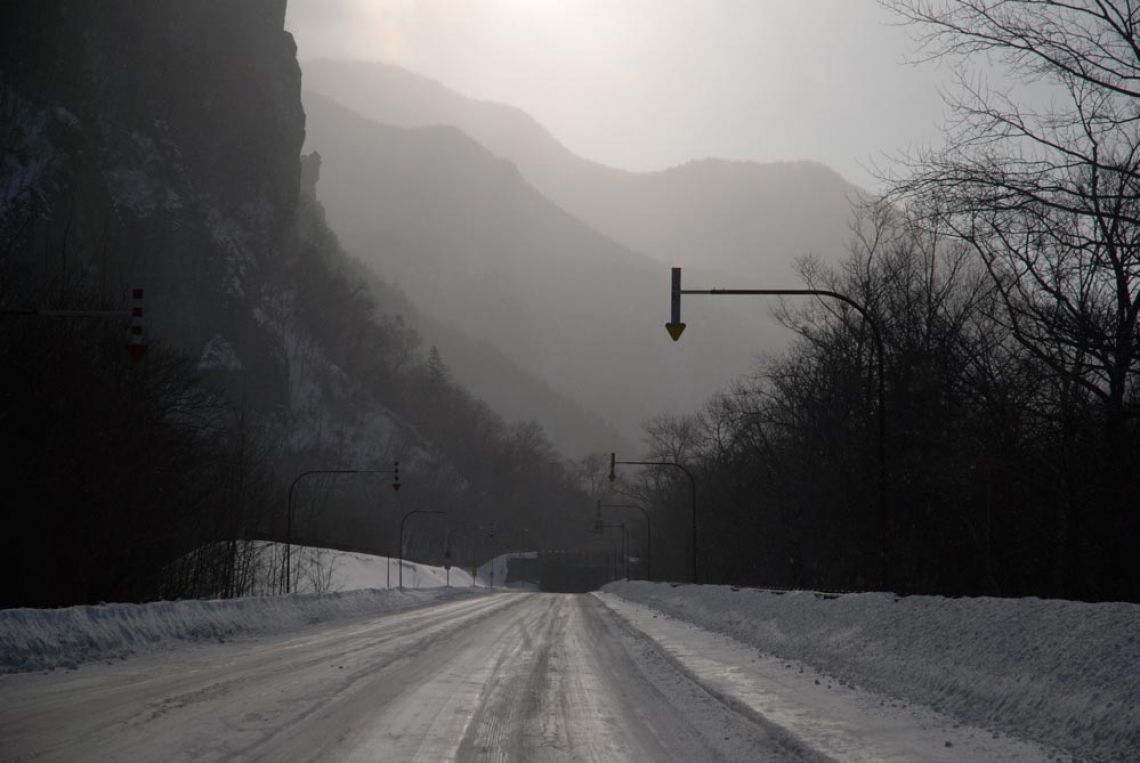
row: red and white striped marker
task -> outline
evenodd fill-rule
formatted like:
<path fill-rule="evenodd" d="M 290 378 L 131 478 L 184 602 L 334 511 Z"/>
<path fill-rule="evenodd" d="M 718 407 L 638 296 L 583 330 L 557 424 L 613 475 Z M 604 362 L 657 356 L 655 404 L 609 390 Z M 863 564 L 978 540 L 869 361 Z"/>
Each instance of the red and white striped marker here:
<path fill-rule="evenodd" d="M 143 314 L 143 300 L 144 290 L 140 288 L 134 288 L 132 292 L 130 326 L 130 337 L 128 349 L 131 358 L 136 361 L 141 360 L 145 355 L 147 348 L 143 334 L 144 319 Z"/>

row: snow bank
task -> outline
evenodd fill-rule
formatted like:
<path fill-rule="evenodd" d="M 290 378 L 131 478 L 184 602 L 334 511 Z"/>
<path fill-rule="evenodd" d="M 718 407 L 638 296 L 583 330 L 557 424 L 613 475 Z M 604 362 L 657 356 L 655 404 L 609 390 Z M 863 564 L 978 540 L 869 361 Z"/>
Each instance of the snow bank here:
<path fill-rule="evenodd" d="M 255 596 L 233 600 L 161 602 L 137 605 L 117 604 L 48 610 L 28 609 L 0 610 L 0 674 L 75 666 L 88 661 L 125 657 L 145 649 L 163 648 L 179 642 L 213 641 L 236 635 L 280 633 L 321 621 L 377 614 L 485 592 L 491 563 L 495 564 L 496 588 L 500 587 L 506 571 L 506 555 L 482 567 L 473 587 L 470 572 L 454 566 L 449 573 L 442 567 L 403 561 L 403 590 L 397 588 L 400 579 L 398 559 L 308 546 L 293 546 L 294 562 L 300 571 L 295 594 L 288 596 Z M 263 552 L 280 555 L 284 546 L 265 542 Z M 271 581 L 263 586 L 277 586 L 276 573 Z"/>
<path fill-rule="evenodd" d="M 399 560 L 395 558 L 306 546 L 294 546 L 294 556 L 300 569 L 296 590 L 300 592 L 344 591 L 377 588 L 397 587 L 400 579 Z M 477 586 L 503 588 L 510 558 L 536 557 L 534 552 L 511 552 L 498 556 L 480 566 L 473 584 L 470 568 L 454 564 L 449 572 L 442 567 L 403 560 L 403 587 L 415 589 L 446 586 L 463 587 Z M 514 590 L 538 591 L 537 584 L 513 583 L 505 587 Z M 275 553 L 280 554 L 284 547 L 279 544 L 265 544 Z"/>
<path fill-rule="evenodd" d="M 374 615 L 484 593 L 482 588 L 435 588 L 416 590 L 365 590 L 325 594 L 298 594 L 223 600 L 165 602 L 72 607 L 52 610 L 38 609 L 0 610 L 0 674 L 76 666 L 84 662 L 124 657 L 144 650 L 168 647 L 179 642 L 218 641 L 230 636 L 288 632 L 307 625 L 328 620 Z"/>
<path fill-rule="evenodd" d="M 294 546 L 294 554 L 301 567 L 301 575 L 296 589 L 301 592 L 318 592 L 392 588 L 398 587 L 400 579 L 400 561 L 396 558 L 305 546 Z M 449 573 L 442 567 L 403 560 L 403 586 L 412 589 L 442 587 L 448 585 L 456 587 L 471 587 L 472 581 L 469 572 L 454 566 Z"/>
<path fill-rule="evenodd" d="M 738 640 L 771 655 L 799 660 L 848 683 L 934 708 L 969 723 L 1013 733 L 1070 751 L 1080 760 L 1140 760 L 1140 605 L 1117 603 L 1096 604 L 1034 599 L 899 597 L 888 594 L 850 594 L 831 599 L 810 593 L 778 594 L 719 586 L 685 586 L 640 582 L 621 582 L 608 585 L 604 590 Z"/>

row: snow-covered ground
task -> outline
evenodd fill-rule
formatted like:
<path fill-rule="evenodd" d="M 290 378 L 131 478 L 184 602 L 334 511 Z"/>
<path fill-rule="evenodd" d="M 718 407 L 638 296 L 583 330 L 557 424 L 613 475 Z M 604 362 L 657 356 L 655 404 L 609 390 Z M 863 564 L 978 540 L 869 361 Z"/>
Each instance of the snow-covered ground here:
<path fill-rule="evenodd" d="M 372 589 L 398 588 L 400 581 L 400 563 L 397 558 L 311 547 L 295 546 L 293 552 L 302 565 L 297 591 L 310 593 L 339 592 Z M 449 574 L 444 568 L 403 560 L 403 587 L 410 589 L 432 588 L 450 585 L 456 587 L 469 587 L 473 584 L 470 572 L 453 566 Z M 477 585 L 485 585 L 482 581 L 477 580 Z"/>
<path fill-rule="evenodd" d="M 208 601 L 187 601 L 71 607 L 56 609 L 0 609 L 0 673 L 22 672 L 63 667 L 73 668 L 87 662 L 125 658 L 142 652 L 171 648 L 189 642 L 219 642 L 237 636 L 285 633 L 315 623 L 377 615 L 485 593 L 486 588 L 450 588 L 367 590 L 320 594 L 297 594 Z"/>
<path fill-rule="evenodd" d="M 394 588 L 399 585 L 399 560 L 395 558 L 295 545 L 294 552 L 303 569 L 297 591 L 303 592 L 353 591 L 351 590 Z M 471 587 L 473 582 L 470 568 L 452 566 L 450 573 L 442 567 L 416 563 L 404 560 L 403 587 L 414 589 L 438 587 L 448 585 L 455 587 Z M 473 585 L 502 587 L 506 576 L 508 563 L 511 558 L 533 556 L 533 553 L 517 552 L 498 556 L 478 567 Z M 536 586 L 518 583 L 509 585 L 510 590 L 535 590 Z"/>
<path fill-rule="evenodd" d="M 858 726 L 858 706 L 876 703 L 886 729 L 900 713 L 914 717 L 918 726 L 938 726 L 937 718 L 918 718 L 928 709 L 950 719 L 949 735 L 955 726 L 988 729 L 998 738 L 1010 735 L 1062 750 L 1077 760 L 1140 761 L 1140 604 L 1098 604 L 1032 599 L 898 597 L 887 594 L 854 594 L 831 598 L 808 593 L 777 594 L 722 586 L 677 586 L 640 582 L 611 583 L 601 596 L 622 613 L 623 600 L 653 608 L 653 615 L 633 609 L 623 614 L 661 644 L 676 641 L 675 660 L 730 696 L 751 671 L 768 671 L 768 689 L 761 691 L 774 705 L 752 696 L 770 714 L 783 712 L 793 727 L 798 712 L 805 729 L 835 731 L 837 744 L 852 743 L 834 724 Z M 746 650 L 734 654 L 725 644 L 693 646 L 669 620 L 725 636 Z M 963 739 L 947 737 L 946 759 L 979 759 L 967 747 L 980 742 L 975 735 Z M 998 753 L 998 760 L 1025 757 L 1011 748 Z M 851 755 L 820 742 L 821 748 L 846 759 Z"/>
<path fill-rule="evenodd" d="M 494 568 L 494 588 L 501 589 L 510 555 L 499 556 L 479 568 L 473 586 L 471 573 L 453 566 L 451 570 L 404 560 L 403 590 L 399 590 L 399 563 L 397 559 L 321 548 L 293 546 L 294 559 L 304 567 L 295 593 L 288 596 L 260 596 L 229 600 L 166 602 L 71 607 L 52 610 L 22 609 L 0 610 L 0 673 L 71 667 L 91 661 L 125 657 L 145 650 L 170 647 L 181 642 L 216 641 L 238 635 L 282 633 L 314 622 L 345 619 L 401 610 L 487 591 Z M 528 590 L 534 587 L 515 583 L 511 590 Z"/>
<path fill-rule="evenodd" d="M 581 707 L 571 719 L 557 696 L 541 713 L 573 738 L 574 724 L 587 723 L 590 696 L 625 720 L 610 729 L 607 751 L 625 750 L 627 731 L 654 750 L 690 712 L 696 729 L 723 728 L 726 709 L 752 721 L 790 758 L 865 761 L 1140 761 L 1140 605 L 856 594 L 830 597 L 805 592 L 780 594 L 749 589 L 626 582 L 611 584 L 596 598 L 555 595 L 487 597 L 490 568 L 480 569 L 472 586 L 469 572 L 452 568 L 449 588 L 444 570 L 408 562 L 403 589 L 384 590 L 390 564 L 396 585 L 396 564 L 381 557 L 311 550 L 324 565 L 326 582 L 346 590 L 227 600 L 0 611 L 0 674 L 0 691 L 29 691 L 70 719 L 66 698 L 74 688 L 94 708 L 102 680 L 123 681 L 123 701 L 145 704 L 155 698 L 131 693 L 136 681 L 179 698 L 196 679 L 227 683 L 226 659 L 250 660 L 252 683 L 263 669 L 286 681 L 293 669 L 274 661 L 296 659 L 306 666 L 333 664 L 358 648 L 380 648 L 388 662 L 360 658 L 360 676 L 335 691 L 349 699 L 357 680 L 373 682 L 399 718 L 423 716 L 421 704 L 402 705 L 400 685 L 376 677 L 418 654 L 427 680 L 437 675 L 432 648 L 454 654 L 468 718 L 475 718 L 509 673 L 512 686 L 546 686 L 574 654 L 586 671 L 626 671 L 628 658 L 642 667 L 614 677 L 605 697 L 579 686 L 563 687 Z M 652 696 L 667 698 L 673 720 L 646 732 L 640 707 Z M 226 691 L 203 690 L 221 724 L 227 723 Z M 0 728 L 22 729 L 18 704 L 8 703 Z M 602 643 L 621 645 L 604 668 L 592 663 Z M 299 681 L 291 689 L 302 704 L 325 702 Z M 499 698 L 521 719 L 534 715 L 506 693 Z M 426 624 L 457 635 L 423 642 Z M 449 725 L 436 730 L 439 744 L 456 751 Z M 312 731 L 319 737 L 340 738 L 331 721 Z M 492 712 L 489 729 L 515 739 Z M 169 687 L 146 683 L 153 670 L 160 670 Z M 505 572 L 505 557 L 495 563 L 496 591 Z M 508 643 L 531 662 L 504 658 Z M 515 615 L 529 622 L 516 645 Z M 382 632 L 396 634 L 408 643 L 372 638 Z M 39 677 L 31 671 L 82 666 Z M 655 690 L 633 691 L 649 675 Z M 220 665 L 210 679 L 199 666 Z M 251 683 L 251 697 L 271 696 Z M 453 717 L 432 704 L 439 717 Z"/>
<path fill-rule="evenodd" d="M 284 634 L 232 640 L 146 654 L 121 662 L 86 664 L 80 670 L 0 675 L 0 758 L 33 761 L 162 761 L 166 763 L 254 760 L 293 763 L 320 761 L 605 761 L 609 763 L 735 761 L 822 763 L 820 756 L 768 723 L 758 722 L 714 698 L 662 658 L 655 648 L 594 597 L 554 594 L 499 593 L 469 596 L 432 606 L 333 623 L 319 623 Z"/>

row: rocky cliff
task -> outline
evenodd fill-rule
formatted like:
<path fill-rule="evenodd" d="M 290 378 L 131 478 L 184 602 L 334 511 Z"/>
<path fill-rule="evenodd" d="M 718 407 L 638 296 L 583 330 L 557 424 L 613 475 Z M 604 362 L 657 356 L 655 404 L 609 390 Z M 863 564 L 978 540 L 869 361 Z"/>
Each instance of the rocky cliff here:
<path fill-rule="evenodd" d="M 24 231 L 10 242 L 9 276 L 23 298 L 51 283 L 52 294 L 36 296 L 63 308 L 91 295 L 115 305 L 131 286 L 146 286 L 148 333 L 214 364 L 221 345 L 229 352 L 226 368 L 251 370 L 264 400 L 287 405 L 286 356 L 281 350 L 282 264 L 291 257 L 305 119 L 299 99 L 301 77 L 291 36 L 283 30 L 285 0 L 257 3 L 152 1 L 114 2 L 58 1 L 10 4 L 0 40 L 6 143 L 7 229 Z"/>

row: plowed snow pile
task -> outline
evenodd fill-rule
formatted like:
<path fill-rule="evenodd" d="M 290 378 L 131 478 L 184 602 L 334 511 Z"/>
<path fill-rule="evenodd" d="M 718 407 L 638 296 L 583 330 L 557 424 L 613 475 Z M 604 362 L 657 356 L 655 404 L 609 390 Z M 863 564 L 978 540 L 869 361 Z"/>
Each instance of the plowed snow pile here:
<path fill-rule="evenodd" d="M 748 644 L 763 653 L 802 661 L 841 680 L 879 693 L 932 707 L 970 723 L 1041 741 L 1071 752 L 1080 760 L 1140 760 L 1140 605 L 1117 603 L 1093 604 L 1055 600 L 978 598 L 900 597 L 888 594 L 850 594 L 831 599 L 807 592 L 779 594 L 720 586 L 685 586 L 640 582 L 611 583 L 604 590 Z"/>
<path fill-rule="evenodd" d="M 474 587 L 469 573 L 455 566 L 448 573 L 443 568 L 404 560 L 401 590 L 395 587 L 401 579 L 399 562 L 393 558 L 302 546 L 293 546 L 294 561 L 301 569 L 294 594 L 286 596 L 256 596 L 224 600 L 164 602 L 70 607 L 58 609 L 0 609 L 0 674 L 76 666 L 94 660 L 125 657 L 145 649 L 165 648 L 181 642 L 210 641 L 238 635 L 280 633 L 317 622 L 378 614 L 486 592 L 492 568 L 499 588 L 507 576 L 508 559 L 526 554 L 504 554 L 480 565 Z M 279 554 L 284 547 L 265 543 L 267 552 Z M 534 587 L 522 583 L 510 586 L 517 591 Z"/>

